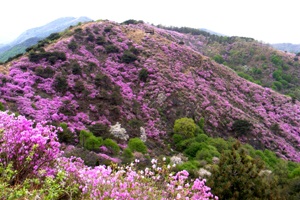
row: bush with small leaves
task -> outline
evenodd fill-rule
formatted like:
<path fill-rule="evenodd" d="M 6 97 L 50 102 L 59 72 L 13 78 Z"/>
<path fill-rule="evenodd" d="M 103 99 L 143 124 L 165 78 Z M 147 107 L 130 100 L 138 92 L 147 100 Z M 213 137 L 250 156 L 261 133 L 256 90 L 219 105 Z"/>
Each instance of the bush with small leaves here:
<path fill-rule="evenodd" d="M 144 143 L 140 138 L 131 138 L 128 143 L 128 147 L 131 151 L 136 152 L 134 151 L 139 152 L 144 154 L 147 153 L 147 147 Z"/>
<path fill-rule="evenodd" d="M 232 130 L 234 131 L 236 137 L 242 136 L 243 135 L 247 135 L 251 132 L 253 128 L 253 124 L 246 120 L 238 120 L 234 121 L 234 122 L 232 126 Z"/>
<path fill-rule="evenodd" d="M 119 51 L 119 50 L 116 46 L 112 45 L 109 45 L 105 46 L 106 53 L 118 53 Z"/>
<path fill-rule="evenodd" d="M 126 50 L 126 52 L 125 50 L 121 58 L 121 61 L 128 64 L 133 62 L 137 60 L 137 56 L 130 51 Z"/>
<path fill-rule="evenodd" d="M 58 75 L 60 76 L 56 76 L 52 86 L 54 87 L 57 92 L 62 92 L 62 93 L 66 92 L 66 91 L 68 88 L 68 83 L 65 76 Z"/>
<path fill-rule="evenodd" d="M 63 143 L 64 142 L 68 144 L 70 144 L 74 143 L 75 138 L 74 133 L 72 133 L 69 129 L 67 124 L 65 123 L 60 123 L 59 126 L 63 129 L 59 131 L 58 131 L 57 135 L 59 140 L 59 142 Z"/>
<path fill-rule="evenodd" d="M 146 68 L 142 68 L 139 72 L 139 80 L 144 81 L 142 82 L 146 82 L 148 77 L 148 70 Z"/>
<path fill-rule="evenodd" d="M 114 155 L 115 155 L 119 154 L 120 150 L 120 148 L 116 142 L 111 139 L 108 139 L 108 138 L 104 140 L 103 143 L 104 146 L 111 150 Z"/>
<path fill-rule="evenodd" d="M 68 44 L 68 48 L 74 52 L 78 47 L 77 43 L 73 40 Z"/>
<path fill-rule="evenodd" d="M 0 102 L 0 111 L 5 111 L 4 104 L 3 106 L 2 102 Z"/>
<path fill-rule="evenodd" d="M 99 45 L 104 45 L 106 42 L 105 37 L 101 36 L 99 37 L 97 37 L 96 40 L 96 44 Z"/>
<path fill-rule="evenodd" d="M 132 162 L 132 161 L 134 157 L 134 156 L 130 148 L 126 148 L 123 150 L 122 157 L 122 162 L 124 163 L 128 163 Z"/>
<path fill-rule="evenodd" d="M 89 136 L 86 140 L 85 147 L 86 149 L 95 151 L 99 150 L 99 148 L 103 143 L 103 139 L 101 137 L 97 137 L 93 135 Z"/>
<path fill-rule="evenodd" d="M 195 123 L 193 119 L 189 118 L 180 118 L 182 119 L 177 119 L 174 124 L 174 128 L 173 129 L 174 133 L 183 135 L 185 139 L 186 138 L 190 138 L 194 137 L 195 133 L 197 129 L 197 125 Z"/>

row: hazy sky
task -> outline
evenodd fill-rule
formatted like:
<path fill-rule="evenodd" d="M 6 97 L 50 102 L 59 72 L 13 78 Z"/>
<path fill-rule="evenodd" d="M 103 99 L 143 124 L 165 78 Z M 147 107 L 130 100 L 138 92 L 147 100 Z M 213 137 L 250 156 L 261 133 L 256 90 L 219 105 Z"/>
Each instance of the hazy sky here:
<path fill-rule="evenodd" d="M 139 0 L 38 0 L 6 0 L 0 2 L 0 43 L 6 42 L 14 39 L 24 31 L 31 28 L 41 26 L 58 18 L 72 16 L 76 17 L 85 16 L 95 20 L 100 19 L 105 19 L 120 22 L 130 19 L 142 20 L 149 23 L 167 25 L 180 26 L 184 26 L 196 28 L 205 28 L 213 31 L 232 36 L 234 35 L 239 36 L 252 37 L 257 40 L 269 43 L 281 43 L 286 42 L 300 44 L 299 11 L 300 2 L 296 0 L 286 0 L 282 1 L 278 0 L 151 0 L 147 1 Z"/>

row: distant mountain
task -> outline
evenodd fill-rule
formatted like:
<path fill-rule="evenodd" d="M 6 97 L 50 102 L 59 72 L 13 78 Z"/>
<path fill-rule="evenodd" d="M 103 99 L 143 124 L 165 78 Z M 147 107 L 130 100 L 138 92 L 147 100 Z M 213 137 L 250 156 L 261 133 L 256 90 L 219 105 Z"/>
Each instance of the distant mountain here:
<path fill-rule="evenodd" d="M 81 22 L 86 22 L 91 21 L 93 20 L 87 17 L 81 17 L 77 18 L 73 17 L 63 17 L 65 18 L 60 18 L 53 21 L 43 26 L 30 29 L 24 32 L 17 38 L 12 42 L 8 44 L 0 46 L 0 62 L 4 62 L 10 57 L 12 57 L 18 54 L 26 52 L 25 51 L 25 49 L 35 44 L 40 40 L 45 38 L 51 34 L 51 33 L 60 32 L 69 27 L 69 26 L 73 26 L 76 25 Z"/>
<path fill-rule="evenodd" d="M 34 37 L 32 38 L 30 38 L 21 43 L 14 46 L 8 49 L 2 53 L 0 55 L 0 61 L 5 61 L 9 59 L 9 58 L 14 56 L 20 54 L 24 53 L 26 49 L 27 48 L 33 45 L 38 43 L 42 38 Z"/>
<path fill-rule="evenodd" d="M 284 43 L 279 43 L 275 44 L 271 44 L 273 47 L 279 50 L 285 51 L 289 52 L 296 53 L 300 52 L 300 44 Z"/>
<path fill-rule="evenodd" d="M 214 31 L 203 28 L 202 28 L 199 30 L 207 32 L 213 35 L 223 36 L 227 36 L 225 34 L 217 33 L 219 32 L 214 32 Z"/>

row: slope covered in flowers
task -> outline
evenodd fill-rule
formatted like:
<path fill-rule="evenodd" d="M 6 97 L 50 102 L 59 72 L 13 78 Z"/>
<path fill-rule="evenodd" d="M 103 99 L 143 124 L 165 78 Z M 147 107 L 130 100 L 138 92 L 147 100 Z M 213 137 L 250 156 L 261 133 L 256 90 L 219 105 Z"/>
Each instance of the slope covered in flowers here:
<path fill-rule="evenodd" d="M 10 70 L 8 74 L 0 76 L 0 87 L 1 101 L 5 107 L 40 122 L 47 121 L 55 124 L 66 122 L 73 131 L 98 127 L 105 127 L 95 134 L 102 135 L 107 134 L 106 128 L 119 122 L 125 127 L 130 137 L 140 136 L 140 127 L 144 127 L 147 137 L 155 139 L 165 138 L 172 127 L 175 120 L 182 117 L 191 117 L 197 121 L 203 116 L 206 121 L 206 133 L 226 137 L 233 135 L 232 126 L 235 120 L 242 119 L 250 121 L 254 126 L 253 131 L 247 135 L 240 136 L 242 140 L 255 144 L 261 148 L 268 148 L 273 150 L 282 157 L 296 161 L 300 161 L 299 151 L 300 147 L 300 104 L 287 97 L 247 81 L 238 76 L 230 69 L 223 65 L 219 65 L 185 45 L 181 44 L 179 39 L 182 34 L 157 28 L 146 24 L 124 25 L 106 21 L 85 24 L 71 29 L 55 42 L 47 46 L 38 48 L 17 60 L 10 63 Z"/>
<path fill-rule="evenodd" d="M 152 161 L 153 166 L 144 170 L 137 170 L 138 160 L 134 163 L 125 167 L 118 167 L 98 166 L 93 168 L 85 166 L 81 159 L 73 157 L 67 158 L 61 156 L 60 145 L 57 141 L 56 132 L 57 131 L 54 127 L 40 123 L 36 123 L 21 116 L 16 117 L 5 112 L 0 111 L 0 175 L 0 185 L 1 199 L 175 199 L 219 199 L 210 193 L 210 188 L 205 185 L 205 180 L 196 179 L 193 181 L 188 180 L 188 171 L 181 171 L 175 174 L 169 170 L 171 166 L 158 166 L 158 161 L 154 159 Z"/>

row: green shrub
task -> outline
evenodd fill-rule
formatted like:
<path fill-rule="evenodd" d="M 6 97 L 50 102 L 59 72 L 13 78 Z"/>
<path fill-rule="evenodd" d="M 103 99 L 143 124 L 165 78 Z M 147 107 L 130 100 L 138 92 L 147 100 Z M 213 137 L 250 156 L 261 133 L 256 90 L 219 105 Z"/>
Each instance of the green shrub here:
<path fill-rule="evenodd" d="M 93 34 L 89 34 L 87 38 L 87 41 L 92 42 L 96 39 L 95 38 Z"/>
<path fill-rule="evenodd" d="M 187 145 L 187 149 L 183 152 L 188 156 L 193 158 L 195 157 L 197 152 L 203 148 L 203 144 L 202 144 L 198 142 L 195 142 L 191 143 L 188 147 Z"/>
<path fill-rule="evenodd" d="M 173 138 L 173 142 L 176 144 L 177 144 L 183 140 L 183 136 L 179 134 L 175 134 L 171 137 Z"/>
<path fill-rule="evenodd" d="M 29 54 L 29 58 L 30 62 L 34 62 L 36 63 L 40 61 L 42 59 L 46 59 L 46 61 L 48 61 L 52 64 L 53 64 L 58 60 L 64 61 L 66 60 L 66 56 L 64 52 L 61 52 L 56 51 L 52 52 L 42 52 L 38 53 L 32 52 Z"/>
<path fill-rule="evenodd" d="M 142 82 L 146 82 L 148 77 L 148 70 L 145 68 L 144 68 L 140 70 L 139 73 L 139 80 L 144 81 Z"/>
<path fill-rule="evenodd" d="M 66 92 L 66 91 L 68 88 L 68 83 L 65 76 L 58 75 L 60 76 L 56 76 L 52 86 L 54 87 L 57 92 Z"/>
<path fill-rule="evenodd" d="M 104 147 L 105 146 L 112 151 L 114 155 L 116 155 L 120 152 L 120 148 L 116 142 L 111 139 L 107 139 L 109 138 L 105 139 L 103 142 Z"/>
<path fill-rule="evenodd" d="M 38 76 L 45 78 L 52 78 L 54 76 L 55 72 L 52 68 L 48 66 L 45 68 L 44 68 L 40 66 L 41 67 L 37 67 L 35 70 L 35 74 Z"/>
<path fill-rule="evenodd" d="M 283 87 L 282 83 L 278 81 L 274 81 L 272 84 L 272 89 L 279 91 L 283 89 Z"/>
<path fill-rule="evenodd" d="M 122 159 L 123 163 L 128 163 L 132 162 L 132 161 L 134 157 L 134 156 L 130 148 L 125 148 L 122 154 Z"/>
<path fill-rule="evenodd" d="M 81 68 L 79 64 L 78 63 L 74 63 L 72 66 L 72 74 L 77 75 L 81 75 Z"/>
<path fill-rule="evenodd" d="M 58 131 L 57 136 L 58 136 L 59 142 L 63 143 L 64 142 L 68 144 L 73 143 L 74 143 L 74 138 L 75 140 L 74 133 L 72 133 L 68 127 L 69 126 L 65 123 L 60 123 L 59 125 L 62 129 L 62 131 Z"/>
<path fill-rule="evenodd" d="M 180 134 L 184 136 L 184 138 L 190 138 L 194 137 L 195 133 L 197 129 L 197 127 L 193 119 L 189 118 L 180 118 L 182 119 L 178 119 L 175 121 L 173 130 L 175 134 Z"/>
<path fill-rule="evenodd" d="M 51 41 L 56 40 L 60 38 L 60 34 L 58 33 L 51 33 L 46 39 L 46 40 L 50 40 Z"/>
<path fill-rule="evenodd" d="M 224 61 L 223 57 L 220 55 L 217 55 L 213 56 L 213 58 L 217 63 L 222 64 Z"/>
<path fill-rule="evenodd" d="M 210 138 L 205 134 L 200 134 L 196 136 L 195 140 L 198 142 L 205 142 Z"/>
<path fill-rule="evenodd" d="M 2 102 L 0 102 L 0 111 L 5 111 L 4 104 L 3 106 Z"/>
<path fill-rule="evenodd" d="M 189 176 L 192 178 L 197 178 L 199 176 L 198 173 L 198 165 L 200 164 L 194 161 L 188 161 L 181 164 L 180 164 L 176 166 L 176 170 L 180 171 L 185 170 L 189 172 Z"/>
<path fill-rule="evenodd" d="M 90 135 L 92 136 L 89 136 L 86 140 L 85 148 L 89 150 L 99 150 L 99 148 L 103 143 L 103 139 L 100 137 L 95 137 L 94 135 Z"/>
<path fill-rule="evenodd" d="M 132 151 L 135 152 L 133 151 L 139 152 L 144 154 L 147 153 L 147 148 L 143 141 L 139 138 L 131 138 L 128 143 L 128 148 L 132 150 L 130 151 Z"/>
<path fill-rule="evenodd" d="M 247 135 L 252 131 L 253 127 L 252 123 L 248 122 L 250 121 L 244 120 L 238 120 L 234 121 L 234 122 L 232 126 L 232 130 L 234 131 L 236 137 L 244 135 Z"/>
<path fill-rule="evenodd" d="M 93 136 L 93 133 L 83 130 L 81 130 L 79 135 L 79 139 L 80 145 L 84 147 L 86 146 L 86 142 L 89 137 Z"/>
<path fill-rule="evenodd" d="M 99 37 L 97 37 L 96 40 L 96 44 L 98 45 L 102 45 L 106 43 L 105 37 L 101 36 Z"/>
<path fill-rule="evenodd" d="M 74 52 L 78 47 L 77 43 L 73 40 L 68 44 L 68 48 Z"/>
<path fill-rule="evenodd" d="M 119 50 L 116 46 L 112 45 L 108 45 L 104 47 L 106 48 L 105 49 L 107 53 L 118 53 L 119 51 Z"/>
<path fill-rule="evenodd" d="M 79 93 L 81 93 L 85 91 L 85 87 L 82 81 L 78 80 L 75 82 L 74 90 Z"/>
<path fill-rule="evenodd" d="M 213 146 L 209 145 L 202 145 L 202 149 L 197 152 L 195 157 L 197 158 L 195 159 L 201 160 L 205 160 L 209 162 L 211 162 L 212 158 L 215 157 L 219 157 L 220 155 L 220 154 L 217 149 Z"/>
<path fill-rule="evenodd" d="M 128 64 L 137 60 L 137 56 L 131 52 L 127 50 L 125 51 L 124 52 L 121 58 L 121 61 Z"/>
<path fill-rule="evenodd" d="M 121 23 L 127 25 L 131 24 L 135 24 L 144 23 L 144 22 L 140 20 L 139 21 L 132 19 L 128 19 L 130 20 L 127 20 Z"/>
<path fill-rule="evenodd" d="M 195 138 L 194 137 L 192 138 L 186 139 L 181 141 L 175 145 L 177 150 L 180 151 L 184 151 L 191 143 L 196 142 Z"/>

